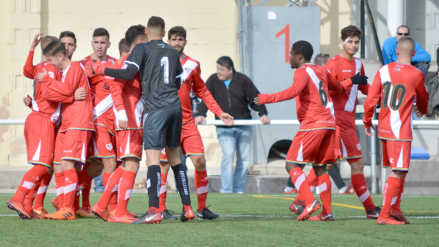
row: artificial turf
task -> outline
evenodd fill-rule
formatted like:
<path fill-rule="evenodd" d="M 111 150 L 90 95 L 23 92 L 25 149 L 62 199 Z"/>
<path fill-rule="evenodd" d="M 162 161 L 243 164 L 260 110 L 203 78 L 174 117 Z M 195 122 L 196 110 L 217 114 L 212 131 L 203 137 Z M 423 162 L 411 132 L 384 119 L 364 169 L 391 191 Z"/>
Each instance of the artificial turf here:
<path fill-rule="evenodd" d="M 40 220 L 19 220 L 15 213 L 6 208 L 6 202 L 13 194 L 0 194 L 0 239 L 0 246 L 196 246 L 389 246 L 439 246 L 439 196 L 415 196 L 405 195 L 401 204 L 405 215 L 412 223 L 408 225 L 396 226 L 378 226 L 375 220 L 366 220 L 365 213 L 359 200 L 355 195 L 333 195 L 332 210 L 335 218 L 335 222 L 297 222 L 297 216 L 290 212 L 288 208 L 295 195 L 275 194 L 224 194 L 210 193 L 208 199 L 211 211 L 221 214 L 219 219 L 212 221 L 195 220 L 185 223 L 178 221 L 164 221 L 160 224 L 152 225 L 135 225 L 112 223 L 107 223 L 97 218 L 68 221 Z M 140 215 L 146 211 L 148 199 L 145 193 L 133 193 L 129 205 L 129 210 Z M 178 194 L 168 193 L 167 207 L 178 215 L 181 211 L 181 202 Z M 55 194 L 48 194 L 45 202 L 48 213 L 55 212 L 50 203 Z M 382 197 L 378 195 L 372 197 L 377 206 L 382 204 Z M 92 194 L 90 199 L 93 205 L 99 198 L 100 194 Z M 192 195 L 193 208 L 196 212 L 196 195 Z"/>

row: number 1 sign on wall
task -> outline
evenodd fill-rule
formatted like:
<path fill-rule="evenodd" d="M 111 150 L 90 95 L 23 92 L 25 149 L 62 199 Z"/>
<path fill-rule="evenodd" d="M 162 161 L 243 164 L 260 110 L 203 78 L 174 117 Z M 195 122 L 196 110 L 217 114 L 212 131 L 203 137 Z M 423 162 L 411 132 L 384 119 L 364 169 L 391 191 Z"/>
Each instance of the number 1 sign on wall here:
<path fill-rule="evenodd" d="M 285 34 L 285 63 L 289 63 L 289 58 L 290 40 L 290 26 L 288 23 L 284 28 L 275 35 L 275 38 L 277 38 Z"/>

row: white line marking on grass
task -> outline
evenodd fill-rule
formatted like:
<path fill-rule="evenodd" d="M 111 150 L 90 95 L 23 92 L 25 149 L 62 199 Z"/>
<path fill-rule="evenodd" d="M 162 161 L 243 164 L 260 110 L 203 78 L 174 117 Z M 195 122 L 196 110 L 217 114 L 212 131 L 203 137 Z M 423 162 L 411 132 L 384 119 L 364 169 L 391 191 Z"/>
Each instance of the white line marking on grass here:
<path fill-rule="evenodd" d="M 292 218 L 295 216 L 291 215 L 226 215 L 220 214 L 220 217 L 231 218 L 275 218 Z M 406 218 L 416 218 L 435 219 L 439 219 L 439 216 L 406 216 Z M 366 216 L 338 216 L 340 217 L 334 216 L 334 218 L 366 218 Z"/>

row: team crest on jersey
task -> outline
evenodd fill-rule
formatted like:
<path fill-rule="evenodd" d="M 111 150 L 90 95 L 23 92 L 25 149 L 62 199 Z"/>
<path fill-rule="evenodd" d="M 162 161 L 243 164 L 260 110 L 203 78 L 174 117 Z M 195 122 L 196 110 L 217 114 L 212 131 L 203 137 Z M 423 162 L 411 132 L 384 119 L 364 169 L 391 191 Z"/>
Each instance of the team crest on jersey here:
<path fill-rule="evenodd" d="M 357 149 L 360 150 L 361 150 L 361 148 L 360 144 L 357 144 Z"/>
<path fill-rule="evenodd" d="M 390 158 L 390 163 L 394 164 L 392 163 L 394 163 L 393 158 Z"/>
<path fill-rule="evenodd" d="M 127 68 L 127 64 L 123 64 L 125 65 L 121 68 L 123 69 L 126 69 Z"/>
<path fill-rule="evenodd" d="M 50 76 L 53 80 L 54 78 L 55 77 L 53 72 L 51 71 L 48 72 L 49 78 Z"/>
<path fill-rule="evenodd" d="M 112 144 L 110 143 L 111 144 L 106 144 L 106 148 L 109 150 L 112 150 L 113 148 Z"/>

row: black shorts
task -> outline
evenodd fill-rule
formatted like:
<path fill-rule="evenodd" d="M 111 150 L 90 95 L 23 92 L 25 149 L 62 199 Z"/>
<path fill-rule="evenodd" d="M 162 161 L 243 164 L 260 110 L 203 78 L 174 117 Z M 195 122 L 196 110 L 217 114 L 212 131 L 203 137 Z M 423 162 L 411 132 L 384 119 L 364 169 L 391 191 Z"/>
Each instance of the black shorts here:
<path fill-rule="evenodd" d="M 145 113 L 144 117 L 143 132 L 143 143 L 144 149 L 155 149 L 160 150 L 167 146 L 171 148 L 176 148 L 180 146 L 181 139 L 182 121 L 182 108 L 180 103 L 178 105 L 148 113 Z"/>

